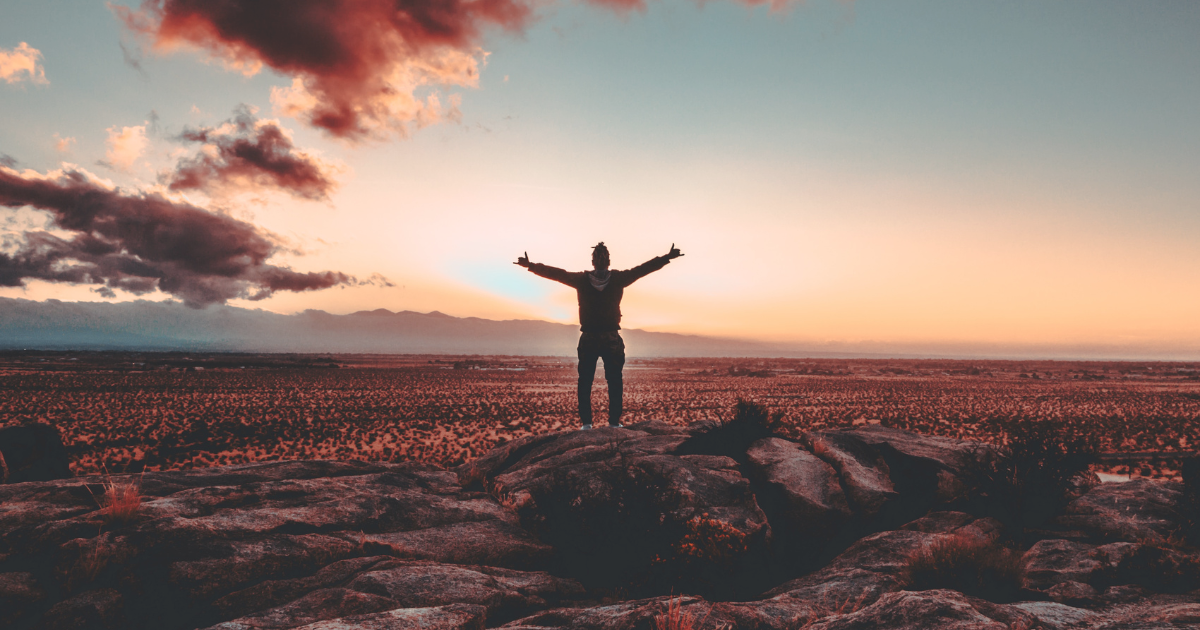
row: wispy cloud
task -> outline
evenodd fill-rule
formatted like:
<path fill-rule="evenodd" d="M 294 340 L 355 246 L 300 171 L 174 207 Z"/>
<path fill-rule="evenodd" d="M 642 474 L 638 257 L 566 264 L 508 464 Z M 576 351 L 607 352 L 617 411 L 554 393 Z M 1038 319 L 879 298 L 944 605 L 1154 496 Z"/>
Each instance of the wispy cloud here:
<path fill-rule="evenodd" d="M 46 78 L 44 68 L 41 63 L 42 53 L 25 42 L 21 42 L 18 46 L 10 50 L 0 49 L 0 79 L 10 84 L 22 81 L 29 81 L 36 84 L 48 84 L 49 82 Z"/>

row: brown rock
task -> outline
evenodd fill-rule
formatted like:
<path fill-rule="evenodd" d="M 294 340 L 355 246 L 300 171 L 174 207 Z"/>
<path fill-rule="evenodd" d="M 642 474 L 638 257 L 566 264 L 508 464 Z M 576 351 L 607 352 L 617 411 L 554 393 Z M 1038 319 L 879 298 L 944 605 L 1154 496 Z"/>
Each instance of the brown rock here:
<path fill-rule="evenodd" d="M 299 627 L 299 630 L 484 630 L 485 609 L 480 606 L 455 604 L 446 606 L 427 608 L 404 608 L 369 614 L 355 615 L 317 622 Z M 258 627 L 245 625 L 238 622 L 229 622 L 215 625 L 209 630 L 253 630 Z"/>
<path fill-rule="evenodd" d="M 523 570 L 546 569 L 554 550 L 517 525 L 503 520 L 486 520 L 455 523 L 417 530 L 371 534 L 365 540 L 387 546 L 388 554 L 404 558 L 434 561 L 455 564 L 476 564 Z"/>
<path fill-rule="evenodd" d="M 813 541 L 830 538 L 837 529 L 849 520 L 851 513 L 835 471 L 831 466 L 793 442 L 777 438 L 769 438 L 754 442 L 747 451 L 748 465 L 752 474 L 758 478 L 779 505 L 773 529 L 777 541 L 785 534 Z M 758 501 L 762 504 L 766 497 L 760 496 Z"/>
<path fill-rule="evenodd" d="M 887 464 L 877 450 L 867 445 L 861 440 L 845 432 L 828 431 L 804 434 L 813 454 L 832 466 L 837 473 L 852 510 L 859 516 L 868 520 L 874 519 L 900 499 L 892 482 Z"/>
<path fill-rule="evenodd" d="M 1139 479 L 1128 482 L 1100 484 L 1067 505 L 1061 515 L 1051 520 L 1052 527 L 1093 543 L 1118 542 L 1136 542 L 1169 538 L 1180 526 L 1182 519 L 1176 508 L 1182 493 L 1182 485 L 1176 482 L 1168 482 L 1145 479 Z"/>
<path fill-rule="evenodd" d="M 393 599 L 404 607 L 427 607 L 458 603 L 481 605 L 487 608 L 489 619 L 509 619 L 568 600 L 576 599 L 583 595 L 584 589 L 578 582 L 538 572 L 523 572 L 491 567 L 449 565 L 417 561 L 411 562 L 398 562 L 393 566 L 373 570 L 360 574 L 346 586 L 350 589 Z"/>
<path fill-rule="evenodd" d="M 31 605 L 45 598 L 45 592 L 38 584 L 33 574 L 25 572 L 11 572 L 9 573 L 0 573 L 0 624 L 9 624 L 24 616 Z"/>
<path fill-rule="evenodd" d="M 357 615 L 368 614 L 400 608 L 399 603 L 388 598 L 343 588 L 329 588 L 312 591 L 284 605 L 268 609 L 218 625 L 212 628 L 239 628 L 261 630 L 284 630 L 322 621 Z"/>
<path fill-rule="evenodd" d="M 106 630 L 122 628 L 124 619 L 122 595 L 114 589 L 105 588 L 85 592 L 56 604 L 47 611 L 42 620 L 42 626 L 47 630 Z"/>
<path fill-rule="evenodd" d="M 0 449 L 7 472 L 7 483 L 17 483 L 31 481 L 41 481 L 71 478 L 69 459 L 58 430 L 49 424 L 37 423 L 38 424 L 14 425 L 0 428 Z"/>
<path fill-rule="evenodd" d="M 1088 583 L 1105 569 L 1106 563 L 1098 557 L 1093 546 L 1059 539 L 1039 541 L 1024 554 L 1023 559 L 1025 566 L 1025 584 L 1027 588 L 1045 590 L 1057 584 L 1070 581 Z"/>
<path fill-rule="evenodd" d="M 1032 615 L 1015 607 L 998 605 L 948 590 L 932 590 L 917 592 L 902 591 L 883 595 L 875 603 L 848 614 L 832 615 L 807 626 L 813 630 L 877 630 L 921 628 L 927 630 L 1007 630 L 1012 627 L 1033 628 L 1038 620 Z"/>
<path fill-rule="evenodd" d="M 1056 584 L 1046 590 L 1046 594 L 1054 601 L 1076 607 L 1087 607 L 1096 605 L 1099 600 L 1099 592 L 1089 584 L 1073 581 L 1065 581 Z"/>

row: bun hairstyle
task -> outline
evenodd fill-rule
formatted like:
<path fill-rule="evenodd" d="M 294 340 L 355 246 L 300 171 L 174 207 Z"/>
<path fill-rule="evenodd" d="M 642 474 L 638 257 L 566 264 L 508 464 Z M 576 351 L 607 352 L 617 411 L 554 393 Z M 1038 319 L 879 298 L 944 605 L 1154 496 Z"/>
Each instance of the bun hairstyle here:
<path fill-rule="evenodd" d="M 594 246 L 592 257 L 593 261 L 600 259 L 609 259 L 609 252 L 603 241 Z"/>

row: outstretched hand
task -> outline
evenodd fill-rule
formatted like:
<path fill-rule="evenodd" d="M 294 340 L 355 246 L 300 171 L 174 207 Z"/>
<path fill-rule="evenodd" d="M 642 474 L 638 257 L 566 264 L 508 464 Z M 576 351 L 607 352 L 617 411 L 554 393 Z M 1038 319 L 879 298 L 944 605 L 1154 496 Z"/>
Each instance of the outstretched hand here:
<path fill-rule="evenodd" d="M 679 257 L 685 255 L 681 253 L 681 252 L 673 243 L 669 252 L 666 256 L 667 260 L 672 260 Z"/>
<path fill-rule="evenodd" d="M 519 257 L 517 261 L 514 264 L 527 268 L 531 265 L 530 261 L 529 261 L 527 252 L 525 252 L 523 256 Z"/>

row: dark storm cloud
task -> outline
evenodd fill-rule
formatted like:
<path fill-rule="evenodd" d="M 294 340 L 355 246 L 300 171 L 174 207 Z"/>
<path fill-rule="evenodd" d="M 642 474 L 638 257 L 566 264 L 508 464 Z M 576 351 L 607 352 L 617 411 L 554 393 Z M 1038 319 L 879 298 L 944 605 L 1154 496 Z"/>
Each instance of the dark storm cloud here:
<path fill-rule="evenodd" d="M 235 298 L 264 299 L 276 291 L 305 291 L 351 284 L 355 279 L 338 272 L 302 273 L 266 263 L 281 247 L 271 235 L 248 223 L 149 193 L 128 193 L 107 186 L 80 170 L 68 170 L 42 175 L 0 167 L 0 205 L 15 208 L 27 206 L 49 212 L 53 220 L 52 229 L 68 233 L 64 236 L 44 231 L 26 232 L 14 251 L 0 254 L 0 286 L 20 286 L 28 279 L 102 285 L 101 291 L 117 289 L 140 295 L 157 289 L 176 296 L 190 306 L 198 307 Z"/>
<path fill-rule="evenodd" d="M 171 190 L 196 189 L 211 192 L 216 189 L 235 187 L 267 187 L 280 189 L 298 197 L 315 200 L 328 200 L 328 195 L 336 186 L 328 165 L 298 149 L 277 122 L 256 119 L 251 110 L 243 106 L 237 110 L 233 119 L 220 126 L 184 130 L 180 137 L 184 142 L 203 143 L 202 150 L 192 157 L 181 159 L 165 181 Z"/>

